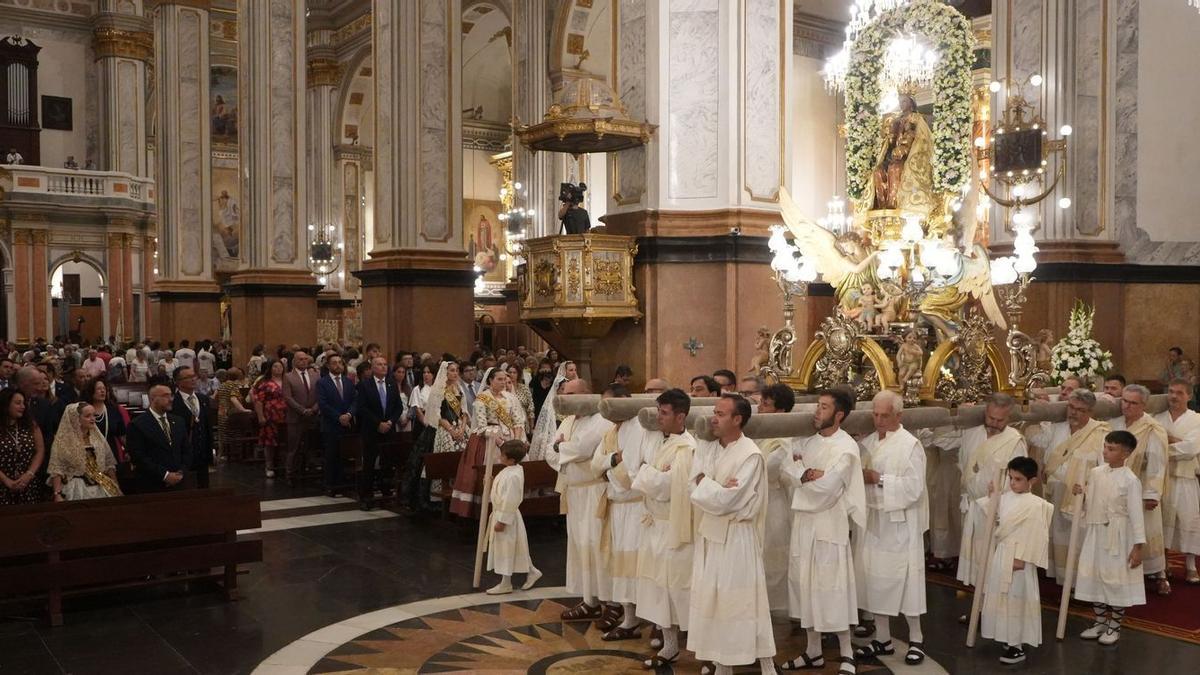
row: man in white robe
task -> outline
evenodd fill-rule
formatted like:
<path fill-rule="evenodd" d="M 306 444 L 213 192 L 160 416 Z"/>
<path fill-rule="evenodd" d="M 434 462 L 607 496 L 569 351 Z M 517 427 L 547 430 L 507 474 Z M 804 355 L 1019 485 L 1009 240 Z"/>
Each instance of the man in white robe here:
<path fill-rule="evenodd" d="M 1200 575 L 1196 567 L 1196 554 L 1200 553 L 1200 482 L 1197 478 L 1197 471 L 1200 466 L 1197 456 L 1200 451 L 1200 414 L 1187 408 L 1191 387 L 1187 380 L 1176 379 L 1170 382 L 1168 388 L 1168 410 L 1154 416 L 1168 434 L 1168 452 L 1170 480 L 1167 496 L 1163 504 L 1163 519 L 1164 545 L 1168 549 L 1186 553 L 1186 579 L 1188 584 L 1200 584 Z"/>
<path fill-rule="evenodd" d="M 788 576 L 790 553 L 790 539 L 792 523 L 791 490 L 782 480 L 782 468 L 791 463 L 794 450 L 798 441 L 794 438 L 759 438 L 756 442 L 765 456 L 768 478 L 768 497 L 766 521 L 763 542 L 763 556 L 768 598 L 772 611 L 786 611 L 788 607 Z M 757 413 L 766 414 L 791 412 L 794 407 L 795 398 L 792 389 L 786 385 L 776 384 L 763 389 Z"/>
<path fill-rule="evenodd" d="M 692 466 L 695 476 L 691 499 L 699 518 L 698 535 L 695 547 L 689 619 L 688 646 L 699 660 L 714 662 L 716 675 L 730 675 L 733 665 L 758 662 L 763 675 L 774 675 L 775 646 L 763 565 L 762 542 L 768 495 L 765 459 L 757 445 L 741 431 L 752 415 L 749 400 L 739 395 L 726 395 L 716 403 L 710 422 L 717 447 L 711 466 Z"/>
<path fill-rule="evenodd" d="M 581 604 L 562 613 L 565 621 L 599 619 L 602 612 L 602 601 L 611 601 L 611 584 L 606 563 L 600 551 L 602 520 L 596 516 L 599 504 L 606 489 L 606 481 L 592 469 L 591 460 L 596 448 L 613 424 L 595 413 L 576 418 L 573 414 L 562 421 L 554 446 L 546 451 L 546 462 L 559 473 L 556 490 L 560 495 L 562 513 L 566 514 L 567 533 L 566 590 L 582 597 Z M 589 393 L 587 381 L 578 378 L 566 382 L 560 391 L 563 396 Z"/>
<path fill-rule="evenodd" d="M 865 492 L 858 445 L 840 426 L 853 407 L 850 396 L 842 390 L 827 390 L 820 393 L 813 421 L 815 434 L 803 440 L 791 463 L 784 466 L 783 477 L 793 489 L 793 526 L 791 540 L 791 564 L 789 572 L 789 615 L 800 620 L 807 637 L 806 652 L 782 664 L 784 670 L 824 668 L 820 632 L 837 634 L 841 662 L 838 673 L 852 675 L 856 672 L 849 627 L 856 622 L 858 605 L 853 557 L 850 538 L 851 520 L 860 529 L 866 522 Z"/>
<path fill-rule="evenodd" d="M 924 533 L 929 529 L 929 508 L 926 487 L 926 457 L 922 444 L 901 425 L 900 414 L 904 406 L 903 399 L 895 392 L 883 390 L 874 397 L 872 410 L 876 431 L 861 441 L 868 512 L 867 522 L 855 551 L 858 576 L 858 600 L 866 621 L 877 615 L 875 639 L 855 653 L 860 658 L 892 654 L 890 617 L 903 614 L 908 624 L 910 642 L 904 661 L 910 665 L 917 665 L 925 659 L 920 617 L 927 611 L 924 560 Z"/>
<path fill-rule="evenodd" d="M 925 447 L 926 463 L 927 489 L 930 512 L 929 549 L 932 558 L 929 569 L 941 572 L 953 570 L 953 560 L 959 556 L 962 530 L 962 513 L 960 509 L 961 479 L 959 459 L 962 431 L 952 426 L 943 426 L 930 429 L 920 429 L 913 432 Z"/>
<path fill-rule="evenodd" d="M 1001 491 L 1008 490 L 1007 464 L 1014 457 L 1027 455 L 1027 446 L 1023 435 L 1009 424 L 1015 403 L 1012 397 L 1002 393 L 994 393 L 986 401 L 983 424 L 964 430 L 959 457 L 962 480 L 961 510 L 964 516 L 958 568 L 956 576 L 959 581 L 969 586 L 977 585 L 989 544 L 984 539 L 987 529 L 986 510 L 980 506 L 979 499 L 989 496 L 989 484 Z"/>
<path fill-rule="evenodd" d="M 658 433 L 648 433 L 643 447 L 642 462 L 631 488 L 642 495 L 647 514 L 638 555 L 638 573 L 636 603 L 638 616 L 655 624 L 662 632 L 663 643 L 659 652 L 642 663 L 648 669 L 662 668 L 677 660 L 680 652 L 679 630 L 688 630 L 689 606 L 693 562 L 694 516 L 689 494 L 695 484 L 689 481 L 696 440 L 685 428 L 687 415 L 690 409 L 690 397 L 680 389 L 669 389 L 656 398 Z"/>
<path fill-rule="evenodd" d="M 602 638 L 606 641 L 626 640 L 640 637 L 636 613 L 637 561 L 646 514 L 642 495 L 632 490 L 632 481 L 642 463 L 642 446 L 646 432 L 635 417 L 618 423 L 607 432 L 593 455 L 592 468 L 597 474 L 606 476 L 607 486 L 599 506 L 602 522 L 600 549 L 606 554 L 612 587 L 612 602 L 621 604 L 620 615 L 612 617 L 608 625 L 597 624 L 605 632 Z M 606 392 L 617 398 L 627 398 L 631 395 L 625 386 L 611 384 Z"/>
<path fill-rule="evenodd" d="M 1050 529 L 1049 565 L 1046 576 L 1053 577 L 1060 586 L 1065 582 L 1069 543 L 1073 514 L 1072 485 L 1084 484 L 1089 471 L 1101 462 L 1104 438 L 1111 429 L 1107 423 L 1091 418 L 1096 401 L 1096 395 L 1087 389 L 1073 389 L 1067 397 L 1067 420 L 1049 425 L 1034 442 L 1046 449 L 1042 471 L 1044 478 L 1044 497 L 1055 506 Z"/>
<path fill-rule="evenodd" d="M 1163 534 L 1163 510 L 1161 505 L 1169 483 L 1167 452 L 1169 441 L 1167 433 L 1160 423 L 1144 411 L 1150 396 L 1149 390 L 1141 385 L 1132 384 L 1124 387 L 1120 395 L 1122 415 L 1109 421 L 1111 429 L 1129 431 L 1137 439 L 1137 446 L 1125 464 L 1141 482 L 1146 543 L 1142 558 L 1143 574 L 1156 582 L 1155 592 L 1160 595 L 1169 595 L 1171 591 L 1166 574 L 1166 558 Z"/>

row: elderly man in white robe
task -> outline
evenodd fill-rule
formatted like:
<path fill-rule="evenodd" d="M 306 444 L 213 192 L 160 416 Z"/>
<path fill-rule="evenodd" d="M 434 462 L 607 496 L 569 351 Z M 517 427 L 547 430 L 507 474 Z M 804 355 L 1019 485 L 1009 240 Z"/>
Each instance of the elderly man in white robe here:
<path fill-rule="evenodd" d="M 903 614 L 909 628 L 909 647 L 904 661 L 910 665 L 919 665 L 925 657 L 920 617 L 927 611 L 924 560 L 924 533 L 929 529 L 929 507 L 926 489 L 926 457 L 922 444 L 901 425 L 900 415 L 904 406 L 903 399 L 895 392 L 884 390 L 874 396 L 872 411 L 876 431 L 861 440 L 868 511 L 866 527 L 861 532 L 861 540 L 855 550 L 859 606 L 866 621 L 876 617 L 876 637 L 867 645 L 856 650 L 855 657 L 867 658 L 893 654 L 890 626 L 890 617 Z"/>
<path fill-rule="evenodd" d="M 1101 463 L 1104 438 L 1111 429 L 1107 423 L 1091 418 L 1096 402 L 1096 395 L 1087 389 L 1073 388 L 1067 395 L 1067 417 L 1066 421 L 1049 424 L 1033 441 L 1045 449 L 1043 470 L 1045 499 L 1056 507 L 1051 521 L 1049 566 L 1046 574 L 1062 586 L 1066 578 L 1069 541 L 1073 515 L 1073 498 L 1070 490 L 1074 484 L 1085 484 L 1090 470 Z"/>
<path fill-rule="evenodd" d="M 726 394 L 716 404 L 710 421 L 716 447 L 711 466 L 693 466 L 695 477 L 691 500 L 700 519 L 694 554 L 688 645 L 699 660 L 714 662 L 716 675 L 731 675 L 733 665 L 758 662 L 763 675 L 773 675 L 775 648 L 763 563 L 762 546 L 768 495 L 765 459 L 757 445 L 741 431 L 752 415 L 749 400 L 741 396 Z"/>
<path fill-rule="evenodd" d="M 1168 384 L 1168 409 L 1154 416 L 1168 434 L 1168 454 L 1170 479 L 1167 496 L 1163 504 L 1163 527 L 1165 548 L 1185 553 L 1186 584 L 1193 585 L 1200 584 L 1200 577 L 1196 565 L 1196 555 L 1200 553 L 1200 481 L 1196 478 L 1200 465 L 1197 456 L 1200 451 L 1200 414 L 1187 408 L 1192 385 L 1185 379 L 1175 379 Z"/>
<path fill-rule="evenodd" d="M 648 517 L 638 553 L 636 604 L 638 616 L 655 624 L 662 631 L 662 648 L 642 663 L 646 669 L 665 668 L 678 659 L 680 653 L 679 630 L 688 630 L 695 527 L 690 494 L 693 487 L 691 466 L 696 446 L 696 439 L 684 429 L 691 399 L 680 389 L 674 388 L 661 393 L 656 400 L 658 433 L 648 432 L 643 448 L 642 462 L 631 488 L 642 495 Z"/>
<path fill-rule="evenodd" d="M 1142 557 L 1143 574 L 1155 580 L 1155 593 L 1165 596 L 1172 592 L 1166 573 L 1166 558 L 1163 533 L 1163 513 L 1162 504 L 1170 479 L 1168 472 L 1168 454 L 1169 438 L 1163 426 L 1145 411 L 1150 397 L 1149 389 L 1141 385 L 1131 384 L 1124 387 L 1120 396 L 1121 416 L 1113 419 L 1109 423 L 1113 430 L 1127 430 L 1138 440 L 1136 448 L 1127 460 L 1126 465 L 1141 482 L 1146 543 Z"/>
<path fill-rule="evenodd" d="M 606 561 L 600 551 L 602 520 L 597 517 L 597 509 L 606 489 L 606 481 L 592 469 L 591 462 L 595 449 L 613 424 L 596 413 L 578 417 L 571 415 L 563 420 L 552 448 L 546 451 L 546 462 L 559 473 L 556 490 L 560 495 L 562 511 L 566 514 L 567 534 L 566 589 L 571 593 L 582 597 L 580 604 L 563 612 L 563 621 L 595 620 L 602 617 L 602 602 L 610 601 L 612 588 Z M 560 391 L 561 396 L 588 394 L 590 390 L 586 380 L 579 378 L 566 382 Z"/>
<path fill-rule="evenodd" d="M 989 484 L 1002 491 L 1008 490 L 1007 466 L 1011 458 L 1028 455 L 1026 442 L 1021 432 L 1009 426 L 1016 401 L 1010 396 L 1002 393 L 994 393 L 986 399 L 983 423 L 963 431 L 959 457 L 962 482 L 961 510 L 964 516 L 958 568 L 956 576 L 959 581 L 969 586 L 978 585 L 983 562 L 988 555 L 989 542 L 984 540 L 987 529 L 986 512 L 978 501 L 989 495 Z M 966 623 L 966 615 L 960 617 L 960 621 Z"/>
<path fill-rule="evenodd" d="M 768 597 L 772 611 L 786 611 L 788 607 L 788 577 L 792 520 L 790 488 L 782 481 L 782 470 L 785 465 L 791 464 L 793 452 L 798 440 L 794 438 L 759 438 L 756 442 L 765 456 L 768 476 L 768 496 L 766 522 L 763 543 L 763 555 Z M 785 384 L 776 384 L 762 389 L 757 414 L 790 413 L 794 407 L 795 398 L 793 390 Z"/>
<path fill-rule="evenodd" d="M 854 675 L 856 668 L 851 641 L 850 626 L 857 622 L 858 601 L 850 535 L 851 521 L 860 529 L 866 524 L 865 492 L 858 444 L 840 426 L 853 407 L 851 396 L 843 390 L 825 390 L 820 393 L 813 421 L 815 434 L 803 440 L 791 463 L 785 465 L 783 473 L 786 482 L 793 488 L 793 526 L 791 540 L 791 566 L 789 572 L 789 615 L 799 620 L 807 636 L 806 652 L 780 665 L 783 671 L 823 669 L 825 665 L 820 633 L 836 633 L 839 646 L 839 675 Z"/>

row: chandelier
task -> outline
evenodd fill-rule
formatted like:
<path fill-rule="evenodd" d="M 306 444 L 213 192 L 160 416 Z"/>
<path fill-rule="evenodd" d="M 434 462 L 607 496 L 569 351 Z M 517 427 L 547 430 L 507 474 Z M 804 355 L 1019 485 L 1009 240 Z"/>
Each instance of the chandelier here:
<path fill-rule="evenodd" d="M 911 89 L 931 84 L 939 56 L 936 50 L 927 47 L 914 36 L 896 38 L 890 41 L 886 48 L 881 76 L 885 91 Z"/>
<path fill-rule="evenodd" d="M 828 90 L 832 93 L 843 91 L 848 70 L 851 48 L 860 33 L 883 13 L 909 4 L 910 0 L 855 0 L 850 8 L 851 18 L 846 28 L 846 36 L 841 50 L 827 60 L 822 73 Z"/>
<path fill-rule="evenodd" d="M 1200 12 L 1200 0 L 1188 0 L 1188 6 L 1195 8 Z"/>
<path fill-rule="evenodd" d="M 336 226 L 330 223 L 320 227 L 309 224 L 308 229 L 312 238 L 309 243 L 308 267 L 320 284 L 324 285 L 328 284 L 328 276 L 339 268 L 343 245 L 339 242 L 332 241 Z"/>

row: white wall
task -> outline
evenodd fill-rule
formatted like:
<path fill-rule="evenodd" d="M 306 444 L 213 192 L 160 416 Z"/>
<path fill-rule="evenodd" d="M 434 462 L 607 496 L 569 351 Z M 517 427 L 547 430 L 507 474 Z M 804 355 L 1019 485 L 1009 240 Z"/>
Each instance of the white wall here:
<path fill-rule="evenodd" d="M 501 177 L 499 171 L 488 163 L 491 153 L 478 150 L 465 150 L 463 162 L 463 198 L 490 201 L 499 201 L 499 192 L 501 185 Z"/>
<path fill-rule="evenodd" d="M 1182 1 L 1142 0 L 1139 4 L 1138 87 L 1137 108 L 1137 225 L 1156 241 L 1197 241 L 1200 218 L 1192 202 L 1197 178 L 1200 174 L 1200 98 L 1200 78 L 1196 73 L 1196 65 L 1200 63 L 1200 16 Z M 1118 128 L 1122 123 L 1122 117 L 1135 111 L 1123 110 L 1118 99 L 1116 112 Z"/>
<path fill-rule="evenodd" d="M 792 142 L 790 182 L 788 188 L 797 204 L 805 214 L 814 219 L 826 215 L 828 201 L 836 194 L 844 197 L 844 162 L 842 156 L 842 143 L 838 136 L 838 127 L 841 117 L 841 98 L 827 93 L 820 72 L 824 61 L 794 54 L 793 59 L 791 94 L 792 113 L 789 132 Z"/>
<path fill-rule="evenodd" d="M 66 262 L 54 271 L 51 280 L 52 287 L 61 285 L 63 274 L 78 274 L 80 279 L 81 298 L 101 298 L 100 292 L 101 280 L 99 275 L 93 267 L 85 263 Z"/>

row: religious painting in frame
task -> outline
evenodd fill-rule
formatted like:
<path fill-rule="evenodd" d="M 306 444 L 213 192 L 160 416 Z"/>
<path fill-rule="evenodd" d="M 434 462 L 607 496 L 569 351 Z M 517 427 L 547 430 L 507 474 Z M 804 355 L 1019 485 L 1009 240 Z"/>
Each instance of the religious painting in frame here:
<path fill-rule="evenodd" d="M 223 145 L 236 145 L 238 141 L 238 115 L 239 109 L 237 69 L 229 66 L 213 66 L 210 70 L 210 109 L 211 143 Z"/>
<path fill-rule="evenodd" d="M 212 217 L 212 257 L 214 271 L 231 271 L 236 269 L 240 257 L 240 239 L 242 231 L 240 215 L 240 184 L 238 178 L 237 160 L 220 160 L 221 164 L 228 163 L 233 166 L 218 166 L 218 160 L 214 160 L 212 174 L 212 186 L 213 204 L 211 209 Z"/>
<path fill-rule="evenodd" d="M 483 281 L 503 283 L 508 280 L 508 261 L 505 252 L 505 227 L 498 217 L 503 205 L 498 201 L 465 199 L 463 207 L 464 222 L 462 227 L 465 247 L 475 266 L 483 270 Z"/>
<path fill-rule="evenodd" d="M 993 167 L 996 172 L 1002 174 L 1020 174 L 1024 172 L 1032 173 L 1042 166 L 1043 154 L 1043 132 L 1038 129 L 1027 129 L 1018 131 L 1006 131 L 1002 134 L 994 134 Z"/>
<path fill-rule="evenodd" d="M 71 131 L 73 127 L 73 111 L 71 98 L 43 95 L 41 99 L 42 105 L 42 116 L 41 125 L 43 129 Z"/>

